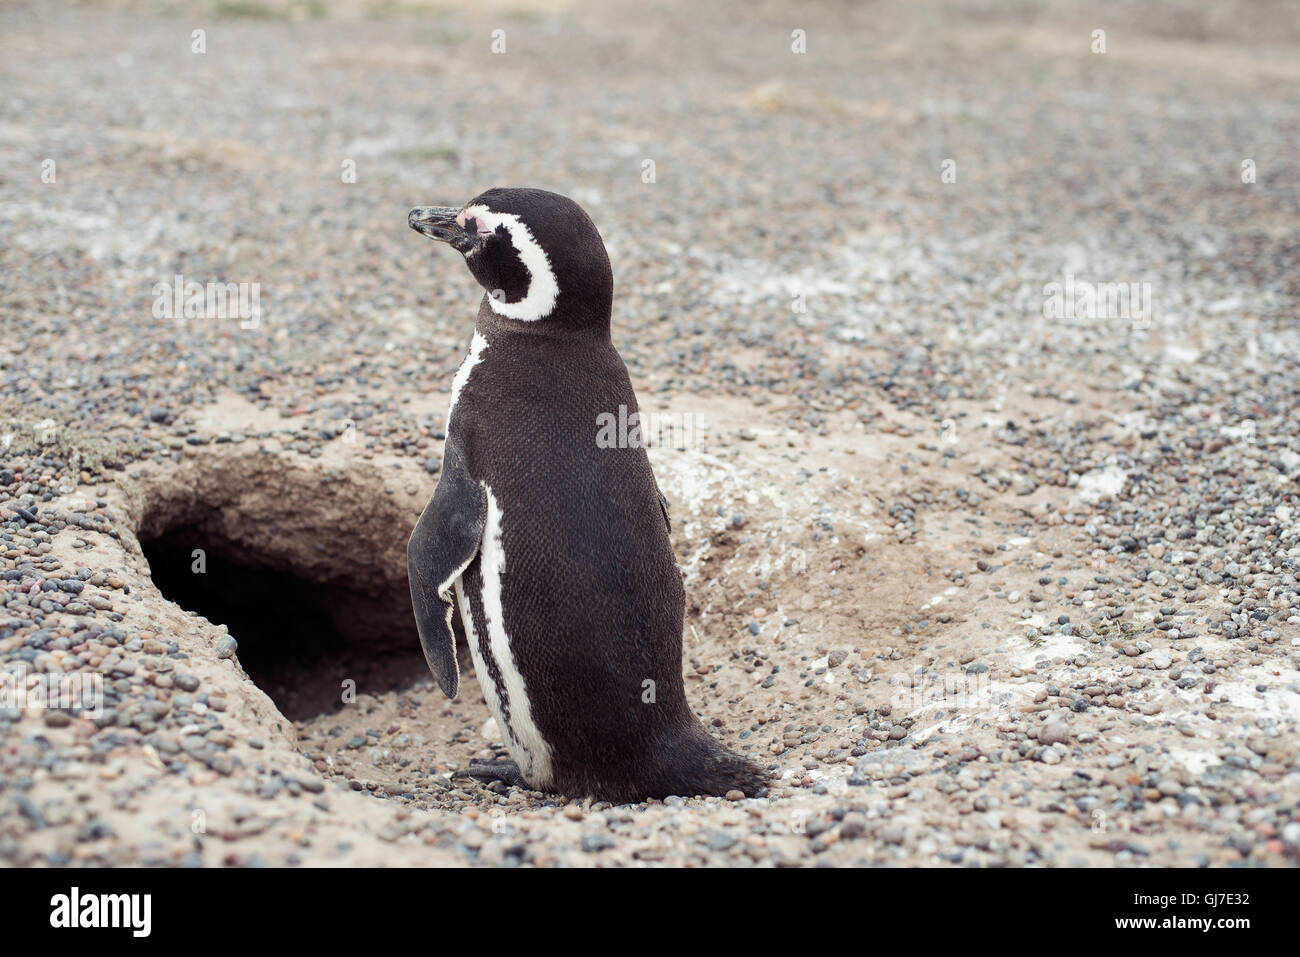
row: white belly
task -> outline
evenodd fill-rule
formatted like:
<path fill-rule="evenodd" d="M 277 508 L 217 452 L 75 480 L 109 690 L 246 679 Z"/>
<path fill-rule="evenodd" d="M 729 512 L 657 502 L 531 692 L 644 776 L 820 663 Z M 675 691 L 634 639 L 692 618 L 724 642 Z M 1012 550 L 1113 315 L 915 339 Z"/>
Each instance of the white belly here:
<path fill-rule="evenodd" d="M 505 558 L 501 538 L 501 511 L 490 488 L 484 485 L 487 501 L 487 515 L 480 555 L 482 590 L 480 595 L 466 595 L 462 576 L 456 579 L 455 592 L 478 681 L 490 710 L 496 719 L 511 757 L 518 765 L 525 780 L 534 787 L 545 787 L 552 783 L 551 751 L 534 722 L 526 683 L 515 662 L 506 630 L 502 604 L 502 578 L 505 568 Z M 479 609 L 486 625 L 488 645 L 501 677 L 509 710 L 508 718 L 495 682 L 487 667 L 473 620 L 473 608 Z"/>

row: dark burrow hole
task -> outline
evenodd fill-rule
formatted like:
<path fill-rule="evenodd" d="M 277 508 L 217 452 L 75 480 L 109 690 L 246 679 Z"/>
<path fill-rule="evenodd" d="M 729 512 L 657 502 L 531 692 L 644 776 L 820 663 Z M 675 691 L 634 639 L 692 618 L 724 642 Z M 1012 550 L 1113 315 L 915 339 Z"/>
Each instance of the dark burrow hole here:
<path fill-rule="evenodd" d="M 238 644 L 237 658 L 249 676 L 290 720 L 302 721 L 339 710 L 344 704 L 345 680 L 353 680 L 357 694 L 405 690 L 428 678 L 404 580 L 360 587 L 351 582 L 311 580 L 280 561 L 269 560 L 195 526 L 175 527 L 140 542 L 155 584 L 166 599 L 227 628 Z M 203 550 L 204 572 L 195 571 L 195 549 Z"/>

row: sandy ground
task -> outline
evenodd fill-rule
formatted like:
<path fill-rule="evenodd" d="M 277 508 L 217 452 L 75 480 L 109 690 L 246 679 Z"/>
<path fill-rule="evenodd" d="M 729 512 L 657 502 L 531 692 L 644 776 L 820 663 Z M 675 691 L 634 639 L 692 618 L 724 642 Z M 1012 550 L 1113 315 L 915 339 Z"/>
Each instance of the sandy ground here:
<path fill-rule="evenodd" d="M 775 4 L 737 16 L 687 5 L 451 7 L 214 3 L 196 17 L 159 4 L 11 5 L 0 11 L 0 74 L 17 96 L 0 108 L 4 454 L 0 456 L 0 662 L 27 686 L 49 675 L 99 675 L 106 710 L 0 707 L 0 859 L 9 864 L 910 865 L 1294 865 L 1300 845 L 1300 545 L 1296 411 L 1300 27 L 1284 5 L 1112 4 L 1087 17 L 1068 5 L 820 4 L 795 23 Z M 477 290 L 457 259 L 405 230 L 410 205 L 460 202 L 492 183 L 546 186 L 576 196 L 603 230 L 616 271 L 615 335 L 644 406 L 691 430 L 651 452 L 687 585 L 686 690 L 715 735 L 773 770 L 768 794 L 743 801 L 690 798 L 615 807 L 450 780 L 472 758 L 504 753 L 475 681 L 447 702 L 423 670 L 405 591 L 404 541 L 436 482 L 448 387 L 469 335 Z M 261 283 L 260 319 L 158 317 L 155 288 L 179 273 L 187 280 Z M 1146 283 L 1153 306 L 1138 316 L 1053 314 L 1049 283 Z M 207 563 L 200 592 L 190 592 L 195 548 Z M 791 53 L 791 29 L 807 30 L 808 53 Z"/>

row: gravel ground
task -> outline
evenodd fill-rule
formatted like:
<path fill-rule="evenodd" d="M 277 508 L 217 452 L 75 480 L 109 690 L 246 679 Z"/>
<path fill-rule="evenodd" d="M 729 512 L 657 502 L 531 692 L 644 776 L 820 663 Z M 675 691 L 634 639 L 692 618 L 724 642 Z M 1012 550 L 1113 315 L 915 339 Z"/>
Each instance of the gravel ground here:
<path fill-rule="evenodd" d="M 0 419 L 0 666 L 22 687 L 62 675 L 101 676 L 104 710 L 0 707 L 0 859 L 8 864 L 959 865 L 1294 865 L 1300 852 L 1300 421 L 1295 414 L 1300 343 L 1300 21 L 1286 3 L 1113 3 L 1087 14 L 1070 4 L 816 4 L 793 18 L 779 5 L 434 6 L 252 3 L 0 6 Z M 460 203 L 491 184 L 551 187 L 582 201 L 604 233 L 616 271 L 615 335 L 645 407 L 679 416 L 696 431 L 652 451 L 688 588 L 687 693 L 718 736 L 774 770 L 770 792 L 753 800 L 678 799 L 615 807 L 457 781 L 450 771 L 503 750 L 474 682 L 448 703 L 423 672 L 405 590 L 404 540 L 437 479 L 448 385 L 469 337 L 478 291 L 458 259 L 406 229 L 411 205 Z M 260 283 L 259 320 L 157 315 L 155 283 Z M 1050 283 L 1137 283 L 1143 310 L 1054 309 Z M 175 592 L 195 549 L 203 550 L 223 609 L 213 625 Z M 235 626 L 245 598 L 260 621 Z M 256 610 L 269 593 L 281 618 Z"/>

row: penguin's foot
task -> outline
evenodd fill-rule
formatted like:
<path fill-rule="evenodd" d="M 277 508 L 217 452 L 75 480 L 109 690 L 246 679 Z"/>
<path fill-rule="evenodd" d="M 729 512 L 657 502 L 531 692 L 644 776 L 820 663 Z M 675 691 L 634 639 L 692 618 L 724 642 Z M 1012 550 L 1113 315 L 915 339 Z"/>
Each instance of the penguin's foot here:
<path fill-rule="evenodd" d="M 507 785 L 529 790 L 529 785 L 523 778 L 517 763 L 512 760 L 471 760 L 470 767 L 453 772 L 452 779 L 467 777 L 486 782 L 499 781 Z"/>

